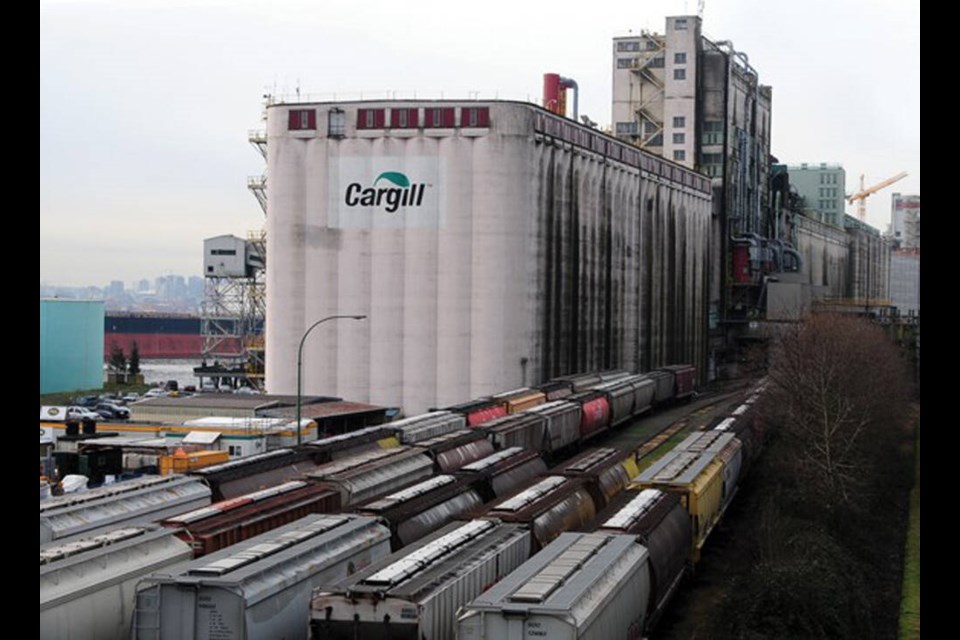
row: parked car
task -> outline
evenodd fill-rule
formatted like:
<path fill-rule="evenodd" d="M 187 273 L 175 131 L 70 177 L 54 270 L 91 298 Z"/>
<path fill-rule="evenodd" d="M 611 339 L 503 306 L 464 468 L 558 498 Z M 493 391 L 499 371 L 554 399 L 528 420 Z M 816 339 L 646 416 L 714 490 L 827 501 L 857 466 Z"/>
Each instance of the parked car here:
<path fill-rule="evenodd" d="M 109 402 L 102 402 L 96 406 L 96 412 L 105 419 L 129 419 L 130 415 L 130 410 L 127 408 L 117 404 Z"/>
<path fill-rule="evenodd" d="M 100 400 L 98 396 L 83 396 L 77 397 L 73 399 L 74 406 L 79 407 L 93 408 Z"/>
<path fill-rule="evenodd" d="M 69 406 L 66 413 L 67 420 L 78 420 L 82 421 L 87 419 L 95 421 L 101 420 L 101 416 L 100 414 L 82 406 Z"/>
<path fill-rule="evenodd" d="M 143 396 L 144 399 L 149 398 L 164 397 L 168 395 L 166 391 L 158 388 L 154 388 L 147 391 Z"/>
<path fill-rule="evenodd" d="M 130 403 L 138 401 L 140 399 L 140 395 L 135 392 L 131 392 L 124 395 L 121 399 L 126 403 Z"/>

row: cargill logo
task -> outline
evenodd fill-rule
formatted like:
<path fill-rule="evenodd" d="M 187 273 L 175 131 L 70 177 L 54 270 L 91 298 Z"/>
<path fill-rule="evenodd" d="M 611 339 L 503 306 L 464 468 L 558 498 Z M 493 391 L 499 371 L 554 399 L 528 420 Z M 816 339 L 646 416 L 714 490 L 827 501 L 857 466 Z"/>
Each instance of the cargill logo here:
<path fill-rule="evenodd" d="M 392 213 L 397 211 L 401 207 L 418 207 L 422 205 L 425 189 L 428 185 L 421 183 L 412 183 L 403 172 L 382 172 L 373 182 L 373 186 L 365 187 L 357 182 L 349 184 L 345 193 L 345 204 L 349 207 L 378 207 L 383 206 L 387 212 Z"/>

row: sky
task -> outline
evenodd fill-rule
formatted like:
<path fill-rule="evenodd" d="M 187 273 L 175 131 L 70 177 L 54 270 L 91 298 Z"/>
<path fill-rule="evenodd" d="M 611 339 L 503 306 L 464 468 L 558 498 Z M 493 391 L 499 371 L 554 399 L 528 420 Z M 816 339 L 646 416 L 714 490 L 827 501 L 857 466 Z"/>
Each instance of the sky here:
<path fill-rule="evenodd" d="M 423 0 L 306 1 L 300 0 L 112 0 L 97 2 L 40 0 L 40 281 L 60 285 L 103 285 L 115 278 L 127 282 L 166 274 L 201 275 L 203 238 L 223 234 L 243 235 L 264 225 L 264 214 L 246 187 L 247 177 L 263 173 L 266 162 L 247 141 L 248 131 L 262 128 L 263 95 L 318 100 L 396 97 L 499 98 L 539 101 L 545 71 L 576 79 L 581 89 L 580 111 L 606 127 L 610 124 L 611 38 L 644 29 L 663 33 L 666 16 L 696 14 L 699 3 L 668 0 L 574 4 L 488 0 L 478 3 Z M 904 170 L 911 175 L 868 199 L 868 222 L 884 231 L 890 219 L 890 193 L 920 193 L 920 0 L 806 0 L 800 3 L 763 0 L 708 0 L 703 7 L 703 34 L 713 40 L 731 40 L 773 90 L 772 154 L 784 163 L 828 162 L 845 166 L 848 193 L 853 192 L 863 173 L 868 186 Z"/>

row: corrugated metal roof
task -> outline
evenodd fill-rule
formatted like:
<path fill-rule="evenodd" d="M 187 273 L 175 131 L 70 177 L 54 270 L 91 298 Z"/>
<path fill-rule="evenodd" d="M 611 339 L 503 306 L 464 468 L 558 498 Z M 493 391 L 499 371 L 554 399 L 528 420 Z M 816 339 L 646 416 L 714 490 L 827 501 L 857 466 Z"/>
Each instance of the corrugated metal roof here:
<path fill-rule="evenodd" d="M 374 461 L 378 461 L 412 451 L 409 447 L 401 446 L 384 449 L 376 449 L 345 457 L 318 466 L 307 475 L 314 478 L 325 478 L 341 474 Z"/>
<path fill-rule="evenodd" d="M 202 431 L 190 431 L 182 440 L 183 443 L 188 444 L 213 444 L 221 437 L 221 433 L 216 431 L 210 431 L 206 432 Z"/>
<path fill-rule="evenodd" d="M 513 457 L 525 450 L 521 447 L 509 447 L 470 464 L 463 466 L 460 470 L 475 472 L 482 471 L 502 461 Z"/>
<path fill-rule="evenodd" d="M 549 476 L 536 484 L 505 501 L 494 506 L 492 510 L 509 511 L 517 511 L 524 508 L 543 496 L 549 493 L 567 481 L 566 478 L 559 476 Z"/>
<path fill-rule="evenodd" d="M 496 522 L 488 520 L 474 520 L 456 528 L 448 533 L 410 552 L 362 580 L 361 584 L 368 586 L 387 587 L 394 586 L 430 565 L 470 542 L 478 536 L 496 527 Z"/>
<path fill-rule="evenodd" d="M 262 410 L 284 406 L 296 406 L 297 399 L 296 395 L 258 395 L 206 393 L 183 397 L 175 397 L 167 396 L 143 399 L 134 404 L 139 408 L 143 407 L 186 408 L 214 408 Z M 339 401 L 340 398 L 320 396 L 304 396 L 301 400 L 301 406 L 306 406 L 316 403 Z"/>
<path fill-rule="evenodd" d="M 585 616 L 593 613 L 593 606 L 618 586 L 610 577 L 619 566 L 622 574 L 628 575 L 647 561 L 648 551 L 630 535 L 595 533 L 567 533 L 562 534 L 544 549 L 468 605 L 468 609 L 507 609 L 520 615 L 524 612 L 544 612 L 560 615 L 568 613 L 580 624 Z"/>
<path fill-rule="evenodd" d="M 688 484 L 694 481 L 697 477 L 713 460 L 717 456 L 717 452 L 709 451 L 702 452 L 681 450 L 673 450 L 642 473 L 637 481 L 641 483 Z"/>
<path fill-rule="evenodd" d="M 644 489 L 628 503 L 602 525 L 603 528 L 627 529 L 655 504 L 664 494 L 662 491 L 654 489 Z"/>
<path fill-rule="evenodd" d="M 533 413 L 550 416 L 580 410 L 580 405 L 566 400 L 557 400 L 529 408 L 524 411 L 527 413 Z"/>
<path fill-rule="evenodd" d="M 248 606 L 260 601 L 315 573 L 327 562 L 342 556 L 347 547 L 369 547 L 390 539 L 390 531 L 376 518 L 346 514 L 314 514 L 264 534 L 255 537 L 191 562 L 171 567 L 172 571 L 152 574 L 147 580 L 151 582 L 188 585 L 203 584 L 241 590 Z"/>
<path fill-rule="evenodd" d="M 193 553 L 191 546 L 175 537 L 175 530 L 153 524 L 110 530 L 94 536 L 73 538 L 68 541 L 57 541 L 40 546 L 40 612 L 79 597 L 93 590 L 115 584 L 118 579 L 128 579 L 170 565 L 190 559 Z"/>
<path fill-rule="evenodd" d="M 386 412 L 387 408 L 358 402 L 335 400 L 302 405 L 301 410 L 301 417 L 313 419 L 365 414 L 373 412 Z M 272 417 L 281 417 L 293 419 L 296 417 L 296 406 L 291 407 L 282 407 L 261 411 L 262 415 Z"/>
<path fill-rule="evenodd" d="M 76 495 L 83 498 L 72 501 L 63 501 L 64 497 L 45 500 L 41 503 L 40 524 L 41 540 L 53 540 L 94 530 L 102 527 L 151 521 L 209 504 L 211 497 L 211 491 L 200 478 L 173 475 L 163 477 L 158 481 L 144 483 L 132 481 L 102 488 L 109 491 L 97 489 Z M 109 489 L 126 484 L 135 485 L 110 493 Z"/>

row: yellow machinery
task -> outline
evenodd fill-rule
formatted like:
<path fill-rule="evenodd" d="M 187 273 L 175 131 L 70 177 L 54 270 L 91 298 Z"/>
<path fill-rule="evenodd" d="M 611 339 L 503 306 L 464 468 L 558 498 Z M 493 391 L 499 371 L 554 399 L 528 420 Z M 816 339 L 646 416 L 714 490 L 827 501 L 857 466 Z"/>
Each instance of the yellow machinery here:
<path fill-rule="evenodd" d="M 906 177 L 908 174 L 906 171 L 882 181 L 868 188 L 864 187 L 864 174 L 860 175 L 860 191 L 847 197 L 847 201 L 851 204 L 857 201 L 857 216 L 860 221 L 865 222 L 866 214 L 866 198 L 876 192 Z"/>

